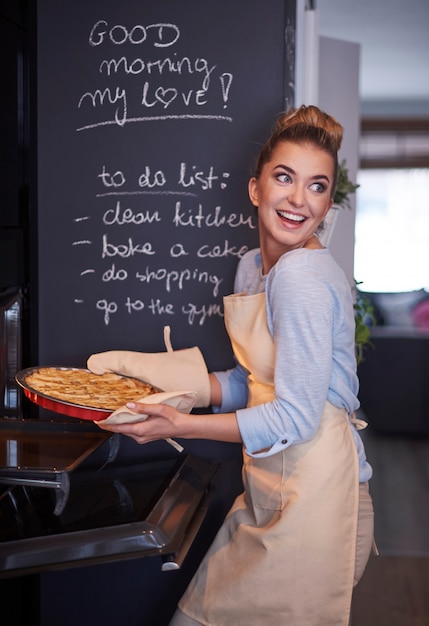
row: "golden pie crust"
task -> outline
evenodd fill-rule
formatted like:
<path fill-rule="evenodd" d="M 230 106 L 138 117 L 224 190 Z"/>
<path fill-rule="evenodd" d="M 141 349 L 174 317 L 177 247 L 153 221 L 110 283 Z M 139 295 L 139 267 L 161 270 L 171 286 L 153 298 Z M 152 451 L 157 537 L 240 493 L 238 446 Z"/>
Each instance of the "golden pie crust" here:
<path fill-rule="evenodd" d="M 103 410 L 114 411 L 127 403 L 160 392 L 150 384 L 135 379 L 122 376 L 115 373 L 109 373 L 98 375 L 84 369 L 43 367 L 26 376 L 24 380 L 26 385 L 36 392 L 60 401 Z"/>

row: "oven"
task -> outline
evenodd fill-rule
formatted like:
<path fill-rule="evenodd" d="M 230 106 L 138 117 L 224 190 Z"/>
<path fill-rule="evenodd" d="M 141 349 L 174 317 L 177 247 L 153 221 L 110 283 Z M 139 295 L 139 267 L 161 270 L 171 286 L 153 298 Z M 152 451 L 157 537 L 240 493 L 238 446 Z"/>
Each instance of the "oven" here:
<path fill-rule="evenodd" d="M 12 286 L 0 291 L 0 415 L 20 417 L 22 411 L 20 390 L 14 375 L 21 369 L 22 351 L 22 318 L 23 300 L 21 290 Z"/>
<path fill-rule="evenodd" d="M 23 575 L 43 571 L 145 556 L 160 556 L 162 571 L 179 568 L 206 514 L 211 480 L 217 468 L 216 464 L 191 454 L 149 455 L 141 454 L 140 458 L 121 457 L 120 450 L 123 440 L 120 435 L 107 433 L 91 423 L 58 419 L 46 421 L 4 418 L 0 420 L 0 481 L 5 487 L 0 497 L 0 577 Z"/>

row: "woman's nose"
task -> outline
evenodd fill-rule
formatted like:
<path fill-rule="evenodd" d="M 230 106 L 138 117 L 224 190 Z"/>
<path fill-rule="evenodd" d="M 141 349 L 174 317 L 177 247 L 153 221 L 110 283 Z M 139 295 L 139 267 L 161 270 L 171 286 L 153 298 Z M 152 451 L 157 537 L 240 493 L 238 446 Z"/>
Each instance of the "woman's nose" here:
<path fill-rule="evenodd" d="M 298 185 L 294 185 L 290 190 L 288 198 L 289 202 L 295 206 L 301 206 L 304 204 L 304 200 L 305 196 L 304 193 L 304 189 L 302 186 Z"/>

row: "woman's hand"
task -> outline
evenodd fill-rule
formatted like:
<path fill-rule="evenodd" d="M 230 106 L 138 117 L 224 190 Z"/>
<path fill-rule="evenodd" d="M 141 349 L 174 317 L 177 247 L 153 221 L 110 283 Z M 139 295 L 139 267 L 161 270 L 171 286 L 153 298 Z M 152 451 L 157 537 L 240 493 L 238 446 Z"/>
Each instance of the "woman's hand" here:
<path fill-rule="evenodd" d="M 185 422 L 189 415 L 180 412 L 174 408 L 166 404 L 147 404 L 131 402 L 126 405 L 132 411 L 143 415 L 147 415 L 147 418 L 137 422 L 131 423 L 124 422 L 120 424 L 97 422 L 97 425 L 102 429 L 123 434 L 133 438 L 137 443 L 142 444 L 161 439 L 180 437 L 185 437 Z"/>

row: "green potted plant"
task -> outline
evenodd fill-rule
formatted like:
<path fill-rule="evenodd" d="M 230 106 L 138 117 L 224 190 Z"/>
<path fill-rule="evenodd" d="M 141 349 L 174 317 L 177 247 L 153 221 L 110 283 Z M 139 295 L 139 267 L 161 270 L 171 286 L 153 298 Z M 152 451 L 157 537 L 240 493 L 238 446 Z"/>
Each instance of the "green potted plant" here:
<path fill-rule="evenodd" d="M 357 286 L 362 283 L 355 282 L 354 306 L 355 324 L 355 338 L 356 358 L 358 364 L 362 362 L 365 349 L 370 346 L 373 346 L 370 339 L 370 326 L 375 325 L 376 321 L 374 310 L 371 301 L 361 292 L 357 288 Z"/>
<path fill-rule="evenodd" d="M 344 208 L 351 209 L 350 194 L 355 192 L 359 185 L 354 183 L 350 180 L 345 158 L 338 164 L 338 172 L 336 189 L 334 195 L 334 201 L 323 222 L 323 227 L 318 233 L 319 241 L 326 247 L 328 247 L 334 230 L 335 224 L 339 214 L 338 210 Z"/>
<path fill-rule="evenodd" d="M 350 194 L 355 192 L 359 185 L 354 183 L 350 180 L 345 158 L 339 164 L 338 171 L 338 175 L 336 188 L 334 196 L 334 206 L 351 209 L 350 198 Z"/>
<path fill-rule="evenodd" d="M 328 246 L 335 222 L 338 215 L 338 209 L 351 208 L 350 194 L 354 193 L 359 186 L 350 180 L 346 160 L 344 159 L 339 163 L 338 172 L 337 184 L 334 196 L 334 202 L 325 220 L 324 229 L 318 237 L 323 245 Z M 363 360 L 363 355 L 366 348 L 372 345 L 370 339 L 370 326 L 376 323 L 373 307 L 369 299 L 356 288 L 359 283 L 355 282 L 354 295 L 354 308 L 356 328 L 355 335 L 356 356 L 358 364 Z"/>

